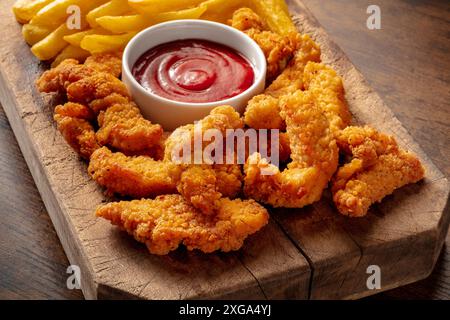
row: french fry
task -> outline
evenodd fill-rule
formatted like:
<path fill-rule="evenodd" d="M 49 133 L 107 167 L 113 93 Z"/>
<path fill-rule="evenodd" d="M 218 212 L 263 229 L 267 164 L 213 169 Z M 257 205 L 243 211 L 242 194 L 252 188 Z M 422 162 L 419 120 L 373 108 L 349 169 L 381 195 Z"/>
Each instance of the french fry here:
<path fill-rule="evenodd" d="M 86 58 L 90 56 L 89 52 L 80 48 L 80 47 L 70 45 L 63 49 L 60 54 L 56 57 L 51 66 L 52 68 L 56 67 L 63 61 L 67 59 L 75 59 L 79 61 L 81 63 L 83 63 Z"/>
<path fill-rule="evenodd" d="M 86 14 L 93 9 L 107 2 L 107 0 L 55 0 L 44 7 L 31 19 L 30 24 L 37 25 L 50 28 L 56 28 L 62 24 L 65 23 L 68 17 L 67 9 L 72 5 L 76 5 L 80 8 L 82 15 Z"/>
<path fill-rule="evenodd" d="M 68 44 L 63 38 L 67 35 L 77 32 L 77 30 L 69 30 L 65 23 L 64 23 L 42 40 L 32 46 L 31 50 L 36 57 L 41 60 L 50 60 L 58 55 Z"/>
<path fill-rule="evenodd" d="M 28 44 L 32 46 L 40 41 L 50 34 L 53 31 L 47 28 L 33 25 L 29 24 L 25 24 L 22 28 L 22 34 L 25 40 Z"/>
<path fill-rule="evenodd" d="M 205 0 L 129 0 L 129 5 L 138 12 L 145 15 L 153 16 L 159 13 L 175 11 L 192 7 L 197 6 Z"/>
<path fill-rule="evenodd" d="M 98 25 L 96 21 L 99 18 L 105 16 L 117 16 L 125 14 L 131 11 L 131 7 L 128 4 L 128 0 L 112 0 L 94 9 L 87 14 L 86 19 L 90 26 L 93 28 L 97 27 Z"/>
<path fill-rule="evenodd" d="M 201 17 L 201 19 L 219 22 L 223 23 L 227 23 L 228 20 L 231 19 L 233 14 L 237 9 L 250 6 L 250 0 L 207 0 L 201 4 L 207 6 L 207 11 Z"/>
<path fill-rule="evenodd" d="M 81 42 L 81 48 L 88 51 L 92 54 L 99 53 L 123 50 L 127 44 L 138 32 L 130 32 L 122 35 L 91 35 L 85 36 Z"/>
<path fill-rule="evenodd" d="M 18 22 L 24 24 L 29 22 L 37 13 L 41 9 L 55 0 L 17 0 L 13 7 L 13 12 Z"/>
<path fill-rule="evenodd" d="M 288 34 L 291 32 L 298 32 L 289 14 L 286 2 L 283 0 L 250 0 L 250 6 L 267 24 L 272 31 L 284 35 Z"/>
<path fill-rule="evenodd" d="M 81 47 L 81 42 L 85 36 L 96 34 L 106 35 L 111 33 L 101 28 L 97 28 L 95 29 L 91 29 L 84 31 L 78 32 L 64 37 L 64 40 L 70 44 L 70 45 L 78 47 Z"/>
<path fill-rule="evenodd" d="M 140 31 L 152 25 L 163 22 L 175 20 L 192 19 L 198 19 L 207 9 L 206 5 L 200 5 L 200 6 L 188 9 L 178 11 L 161 13 L 156 15 L 153 17 L 149 17 L 141 15 L 119 16 L 107 16 L 98 18 L 97 22 L 101 27 L 114 33 L 118 33 L 118 34 L 135 31 Z"/>

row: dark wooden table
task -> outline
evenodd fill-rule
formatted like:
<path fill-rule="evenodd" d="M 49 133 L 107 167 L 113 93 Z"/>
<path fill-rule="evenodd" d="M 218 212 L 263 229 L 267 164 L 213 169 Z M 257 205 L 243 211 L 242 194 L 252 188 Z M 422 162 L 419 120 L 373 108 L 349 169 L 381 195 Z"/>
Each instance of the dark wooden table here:
<path fill-rule="evenodd" d="M 399 0 L 395 1 L 381 0 L 368 2 L 357 0 L 303 0 L 308 6 L 332 37 L 343 49 L 410 132 L 444 174 L 450 179 L 450 2 L 443 0 Z M 69 264 L 12 132 L 2 108 L 0 108 L 0 269 L 0 299 L 83 299 L 80 291 L 66 289 L 66 269 Z M 432 275 L 426 280 L 375 296 L 376 299 L 450 299 L 450 236 L 447 236 L 446 245 Z M 377 4 L 381 7 L 382 30 L 368 30 L 366 26 L 368 4 Z"/>

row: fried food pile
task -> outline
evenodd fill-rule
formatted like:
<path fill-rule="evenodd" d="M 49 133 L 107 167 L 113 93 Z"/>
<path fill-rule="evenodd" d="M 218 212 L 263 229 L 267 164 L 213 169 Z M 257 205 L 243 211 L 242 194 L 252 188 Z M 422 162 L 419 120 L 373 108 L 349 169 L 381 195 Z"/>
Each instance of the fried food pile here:
<path fill-rule="evenodd" d="M 164 255 L 184 244 L 189 250 L 199 249 L 204 252 L 239 250 L 248 236 L 262 229 L 269 221 L 268 211 L 261 204 L 274 207 L 301 208 L 319 201 L 330 184 L 335 206 L 341 214 L 352 217 L 364 217 L 373 203 L 378 202 L 398 188 L 421 180 L 425 173 L 420 161 L 413 155 L 399 147 L 394 138 L 379 132 L 368 126 L 363 127 L 351 126 L 352 119 L 345 97 L 343 81 L 333 69 L 321 63 L 320 48 L 309 36 L 297 34 L 285 19 L 287 11 L 280 1 L 274 0 L 281 24 L 279 29 L 266 8 L 256 1 L 251 1 L 248 8 L 230 0 L 225 8 L 233 8 L 228 24 L 244 32 L 259 44 L 267 58 L 269 83 L 264 93 L 250 100 L 243 118 L 230 106 L 219 106 L 199 122 L 202 134 L 212 129 L 226 139 L 230 131 L 279 129 L 279 158 L 284 166 L 283 170 L 269 161 L 273 146 L 268 140 L 254 154 L 245 146 L 245 165 L 240 164 L 234 149 L 232 162 L 215 162 L 201 153 L 201 160 L 194 151 L 196 143 L 196 125 L 189 124 L 169 133 L 164 133 L 162 127 L 145 119 L 120 80 L 121 64 L 120 53 L 96 53 L 88 57 L 83 64 L 74 59 L 65 59 L 38 79 L 37 86 L 41 92 L 64 94 L 68 103 L 56 107 L 54 117 L 59 130 L 67 142 L 83 158 L 89 161 L 88 173 L 109 195 L 122 197 L 124 201 L 105 204 L 98 208 L 96 214 L 122 229 L 147 246 L 151 253 Z M 88 14 L 91 21 L 106 24 L 107 19 L 92 18 L 113 5 L 119 7 L 120 1 L 114 0 Z M 164 2 L 164 10 L 176 9 L 175 3 Z M 157 10 L 150 7 L 139 7 L 138 1 L 129 1 L 142 10 Z M 221 0 L 208 0 L 207 5 L 215 6 Z M 203 7 L 202 1 L 191 1 L 193 5 Z M 208 147 L 204 140 L 200 145 L 202 152 Z M 137 16 L 128 20 L 140 21 Z"/>

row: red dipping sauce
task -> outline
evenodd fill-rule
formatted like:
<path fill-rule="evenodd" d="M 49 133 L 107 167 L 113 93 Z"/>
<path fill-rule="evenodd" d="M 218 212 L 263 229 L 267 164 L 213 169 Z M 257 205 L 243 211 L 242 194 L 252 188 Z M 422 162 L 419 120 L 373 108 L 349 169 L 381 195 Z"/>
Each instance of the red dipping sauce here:
<path fill-rule="evenodd" d="M 176 101 L 194 103 L 204 103 L 221 101 L 238 95 L 250 88 L 254 83 L 255 73 L 251 64 L 242 54 L 231 48 L 211 41 L 191 39 L 171 42 L 154 47 L 142 55 L 133 67 L 132 72 L 137 81 L 146 89 L 159 96 Z"/>

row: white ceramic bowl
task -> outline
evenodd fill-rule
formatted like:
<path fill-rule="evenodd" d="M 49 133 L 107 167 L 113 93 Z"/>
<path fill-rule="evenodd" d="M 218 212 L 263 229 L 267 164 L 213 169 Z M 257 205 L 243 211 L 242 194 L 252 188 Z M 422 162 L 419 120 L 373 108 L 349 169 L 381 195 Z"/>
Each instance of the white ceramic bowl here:
<path fill-rule="evenodd" d="M 265 56 L 260 47 L 249 37 L 240 31 L 223 24 L 200 20 L 179 20 L 156 25 L 145 30 L 136 35 L 129 43 L 124 51 L 122 79 L 145 117 L 155 123 L 161 124 L 165 130 L 171 131 L 184 124 L 192 123 L 205 117 L 214 108 L 221 105 L 232 105 L 241 115 L 245 110 L 247 103 L 252 97 L 261 93 L 264 89 L 267 69 Z M 255 73 L 254 84 L 246 91 L 232 98 L 212 103 L 188 103 L 170 100 L 154 94 L 142 87 L 134 77 L 131 70 L 139 58 L 150 49 L 161 44 L 184 39 L 196 39 L 207 40 L 225 45 L 236 50 L 245 56 L 253 66 Z"/>

